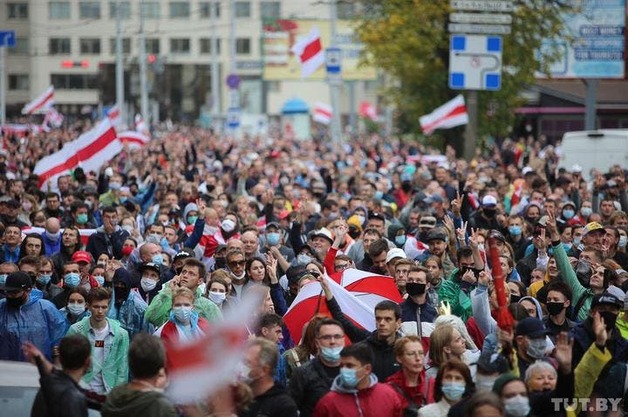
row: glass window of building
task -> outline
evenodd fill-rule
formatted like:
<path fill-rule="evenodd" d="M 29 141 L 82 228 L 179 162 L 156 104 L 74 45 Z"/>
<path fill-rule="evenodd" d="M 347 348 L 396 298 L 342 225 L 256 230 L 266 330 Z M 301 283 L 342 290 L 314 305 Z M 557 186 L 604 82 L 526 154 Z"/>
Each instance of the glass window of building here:
<path fill-rule="evenodd" d="M 185 1 L 176 1 L 174 2 L 170 2 L 169 4 L 170 18 L 178 18 L 176 19 L 185 18 L 190 18 L 190 3 Z"/>
<path fill-rule="evenodd" d="M 101 5 L 99 1 L 79 1 L 79 17 L 82 19 L 101 19 Z"/>
<path fill-rule="evenodd" d="M 49 38 L 49 54 L 53 55 L 60 54 L 71 54 L 71 38 Z"/>
<path fill-rule="evenodd" d="M 49 3 L 49 19 L 53 20 L 57 20 L 70 19 L 71 15 L 71 6 L 69 1 L 54 1 Z"/>
<path fill-rule="evenodd" d="M 250 38 L 237 38 L 236 41 L 236 54 L 241 55 L 249 55 L 251 52 L 251 42 Z"/>
<path fill-rule="evenodd" d="M 145 1 L 140 5 L 142 14 L 145 19 L 159 19 L 161 16 L 161 4 L 157 1 Z"/>
<path fill-rule="evenodd" d="M 200 41 L 200 53 L 203 54 L 211 54 L 211 42 L 210 38 L 201 38 Z M 221 39 L 217 39 L 217 44 L 216 53 L 220 55 L 221 45 Z"/>
<path fill-rule="evenodd" d="M 235 17 L 238 18 L 250 18 L 251 16 L 251 5 L 250 1 L 236 1 L 235 4 Z"/>
<path fill-rule="evenodd" d="M 8 2 L 7 5 L 7 15 L 8 19 L 28 19 L 29 11 L 28 7 L 28 3 L 24 2 Z"/>
<path fill-rule="evenodd" d="M 131 19 L 131 1 L 120 1 L 120 13 L 121 19 Z M 117 19 L 117 11 L 118 1 L 109 1 L 109 19 Z"/>
<path fill-rule="evenodd" d="M 209 19 L 211 16 L 210 7 L 210 3 L 214 3 L 215 10 L 216 16 L 218 19 L 220 16 L 220 3 L 216 1 L 209 3 L 211 2 L 205 1 L 207 2 L 200 2 L 199 14 L 202 19 Z"/>
<path fill-rule="evenodd" d="M 281 3 L 278 1 L 262 1 L 260 4 L 260 14 L 262 19 L 277 19 L 281 17 Z"/>
<path fill-rule="evenodd" d="M 8 74 L 8 86 L 9 90 L 29 90 L 30 86 L 29 79 L 29 74 Z"/>
<path fill-rule="evenodd" d="M 190 54 L 190 39 L 184 38 L 176 38 L 174 39 L 170 39 L 170 52 L 178 54 Z"/>
<path fill-rule="evenodd" d="M 101 43 L 99 38 L 82 38 L 79 40 L 80 48 L 80 54 L 101 54 Z"/>

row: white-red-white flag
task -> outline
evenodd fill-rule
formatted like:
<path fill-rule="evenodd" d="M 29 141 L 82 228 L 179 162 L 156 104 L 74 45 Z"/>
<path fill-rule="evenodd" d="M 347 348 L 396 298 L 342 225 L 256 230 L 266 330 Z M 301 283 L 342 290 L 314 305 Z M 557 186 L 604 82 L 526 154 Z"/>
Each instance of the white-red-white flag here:
<path fill-rule="evenodd" d="M 41 114 L 46 113 L 49 108 L 55 103 L 54 94 L 54 86 L 51 85 L 39 96 L 30 102 L 25 105 L 22 110 L 22 114 Z"/>
<path fill-rule="evenodd" d="M 333 113 L 333 110 L 331 106 L 325 103 L 317 102 L 314 106 L 314 112 L 313 119 L 314 121 L 322 124 L 329 125 L 331 121 Z"/>
<path fill-rule="evenodd" d="M 377 110 L 375 106 L 371 103 L 367 101 L 363 101 L 360 103 L 359 112 L 359 116 L 370 120 L 375 121 L 377 118 Z"/>
<path fill-rule="evenodd" d="M 46 113 L 44 120 L 41 127 L 47 128 L 49 126 L 54 128 L 58 128 L 62 125 L 64 120 L 64 116 L 60 113 L 53 107 L 50 107 Z"/>
<path fill-rule="evenodd" d="M 118 134 L 118 138 L 120 142 L 124 145 L 126 144 L 130 149 L 138 149 L 150 142 L 150 138 L 144 134 L 137 131 L 125 131 Z"/>
<path fill-rule="evenodd" d="M 139 113 L 135 115 L 135 131 L 141 133 L 146 136 L 150 136 L 150 132 L 146 123 L 141 114 L 140 115 Z"/>
<path fill-rule="evenodd" d="M 106 115 L 107 117 L 111 122 L 111 123 L 115 128 L 119 128 L 121 123 L 121 116 L 119 106 L 115 105 L 108 110 Z"/>
<path fill-rule="evenodd" d="M 319 29 L 316 27 L 312 27 L 311 31 L 305 36 L 299 37 L 291 49 L 294 54 L 299 60 L 301 64 L 301 74 L 302 78 L 308 77 L 312 74 L 325 63 L 325 57 L 321 42 Z"/>
<path fill-rule="evenodd" d="M 220 388 L 233 381 L 237 376 L 238 364 L 242 361 L 248 337 L 247 326 L 251 325 L 251 319 L 259 308 L 261 301 L 251 290 L 249 296 L 245 296 L 235 309 L 230 309 L 224 320 L 211 324 L 209 330 L 202 338 L 187 342 L 181 342 L 168 349 L 168 358 L 170 365 L 168 372 L 170 384 L 166 391 L 168 396 L 175 402 L 179 404 L 187 404 L 205 399 Z"/>
<path fill-rule="evenodd" d="M 122 149 L 122 145 L 118 139 L 115 130 L 109 119 L 105 118 L 97 125 L 92 129 L 84 133 L 76 139 L 65 144 L 62 149 L 49 156 L 42 158 L 35 167 L 33 173 L 39 176 L 39 187 L 42 188 L 48 180 L 53 181 L 59 176 L 67 173 L 79 166 L 86 171 L 97 171 L 107 162 L 119 153 Z"/>
<path fill-rule="evenodd" d="M 466 124 L 469 122 L 468 115 L 463 94 L 458 96 L 439 107 L 429 114 L 421 117 L 419 120 L 424 134 L 430 135 L 435 129 L 446 129 Z"/>

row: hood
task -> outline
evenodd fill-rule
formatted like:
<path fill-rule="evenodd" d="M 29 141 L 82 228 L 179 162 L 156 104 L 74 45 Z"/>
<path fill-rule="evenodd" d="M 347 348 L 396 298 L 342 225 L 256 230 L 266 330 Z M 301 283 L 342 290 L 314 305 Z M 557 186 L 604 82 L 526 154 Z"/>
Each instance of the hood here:
<path fill-rule="evenodd" d="M 536 298 L 529 296 L 524 296 L 517 302 L 521 304 L 521 301 L 526 300 L 530 301 L 535 304 L 537 312 L 537 318 L 542 320 L 543 316 L 543 315 L 540 303 L 539 302 Z"/>
<path fill-rule="evenodd" d="M 107 415 L 111 417 L 126 417 L 134 415 L 142 414 L 146 407 L 163 398 L 163 394 L 155 391 L 139 391 L 127 388 L 127 386 L 122 386 L 110 393 L 107 398 L 107 402 L 103 406 L 102 411 L 103 415 Z"/>
<path fill-rule="evenodd" d="M 397 234 L 400 230 L 404 230 L 404 226 L 397 222 L 393 222 L 395 223 L 390 224 L 387 231 L 388 239 L 394 242 Z"/>
<path fill-rule="evenodd" d="M 37 302 L 41 299 L 43 299 L 43 295 L 44 295 L 42 291 L 38 289 L 33 287 L 31 290 L 29 300 L 24 305 L 29 306 Z"/>
<path fill-rule="evenodd" d="M 348 387 L 344 385 L 339 374 L 334 380 L 331 389 L 331 391 L 348 394 L 357 394 L 359 389 L 352 387 Z M 369 376 L 369 384 L 368 388 L 371 388 L 379 382 L 375 374 L 371 373 Z"/>

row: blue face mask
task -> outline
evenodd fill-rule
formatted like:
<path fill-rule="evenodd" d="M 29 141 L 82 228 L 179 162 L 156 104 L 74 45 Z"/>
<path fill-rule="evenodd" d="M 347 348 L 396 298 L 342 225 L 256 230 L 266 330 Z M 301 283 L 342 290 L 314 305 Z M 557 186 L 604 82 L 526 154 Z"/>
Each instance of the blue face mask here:
<path fill-rule="evenodd" d="M 6 274 L 0 274 L 0 285 L 5 285 L 6 281 L 8 275 Z"/>
<path fill-rule="evenodd" d="M 198 219 L 198 216 L 188 216 L 187 219 L 188 224 L 191 225 L 195 224 Z"/>
<path fill-rule="evenodd" d="M 275 246 L 279 244 L 280 238 L 280 234 L 278 233 L 273 233 L 267 233 L 266 235 L 266 239 L 267 243 L 271 246 Z"/>
<path fill-rule="evenodd" d="M 105 280 L 104 276 L 100 275 L 98 276 L 94 276 L 95 280 L 98 282 L 99 286 L 103 286 L 105 282 Z"/>
<path fill-rule="evenodd" d="M 353 369 L 342 367 L 339 374 L 341 379 L 343 383 L 346 387 L 353 388 L 357 387 L 359 380 L 357 376 L 357 369 Z"/>
<path fill-rule="evenodd" d="M 396 245 L 401 246 L 402 246 L 405 244 L 406 240 L 406 236 L 404 235 L 399 235 L 395 237 L 395 241 Z"/>
<path fill-rule="evenodd" d="M 522 230 L 521 226 L 515 225 L 511 226 L 509 226 L 508 229 L 509 233 L 513 236 L 518 236 L 522 234 Z"/>
<path fill-rule="evenodd" d="M 163 255 L 161 254 L 157 254 L 152 256 L 151 261 L 152 262 L 158 265 L 161 265 L 163 262 Z"/>
<path fill-rule="evenodd" d="M 575 210 L 565 209 L 562 214 L 565 219 L 570 219 L 574 217 L 575 213 Z"/>
<path fill-rule="evenodd" d="M 40 285 L 45 286 L 51 281 L 51 275 L 40 275 L 36 280 Z"/>
<path fill-rule="evenodd" d="M 124 203 L 128 201 L 128 197 L 126 196 L 121 196 L 120 198 L 119 196 L 119 201 L 122 203 Z"/>
<path fill-rule="evenodd" d="M 64 282 L 66 287 L 73 288 L 77 287 L 80 283 L 81 279 L 79 274 L 77 273 L 69 273 L 64 276 Z"/>
<path fill-rule="evenodd" d="M 466 385 L 462 383 L 452 382 L 446 382 L 442 384 L 441 389 L 444 396 L 449 400 L 456 401 L 460 399 L 464 393 L 466 388 Z"/>
<path fill-rule="evenodd" d="M 329 362 L 338 362 L 340 359 L 340 353 L 342 350 L 344 346 L 339 346 L 335 347 L 321 347 L 321 357 L 325 360 Z"/>
<path fill-rule="evenodd" d="M 382 199 L 383 197 L 383 192 L 381 191 L 376 191 L 374 195 L 374 198 L 378 199 Z"/>

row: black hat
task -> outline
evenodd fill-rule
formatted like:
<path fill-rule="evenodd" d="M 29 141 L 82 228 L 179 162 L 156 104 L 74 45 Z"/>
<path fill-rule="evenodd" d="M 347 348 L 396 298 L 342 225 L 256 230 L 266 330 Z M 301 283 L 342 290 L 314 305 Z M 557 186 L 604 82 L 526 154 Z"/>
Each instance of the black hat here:
<path fill-rule="evenodd" d="M 516 330 L 516 335 L 526 336 L 530 338 L 539 338 L 547 335 L 547 330 L 541 319 L 533 317 L 527 317 L 517 323 Z"/>
<path fill-rule="evenodd" d="M 8 274 L 6 279 L 5 284 L 3 289 L 9 291 L 18 291 L 32 288 L 33 284 L 30 275 L 24 272 L 19 271 Z"/>
<path fill-rule="evenodd" d="M 447 233 L 445 233 L 442 229 L 438 228 L 434 228 L 428 232 L 426 239 L 426 242 L 430 242 L 434 240 L 441 240 L 446 242 L 447 240 Z"/>
<path fill-rule="evenodd" d="M 603 292 L 603 293 L 595 295 L 592 300 L 591 304 L 591 308 L 601 305 L 605 305 L 614 306 L 620 309 L 624 308 L 623 307 L 623 302 L 617 297 L 613 294 L 608 292 Z M 7 280 L 8 283 L 8 277 Z"/>
<path fill-rule="evenodd" d="M 147 262 L 143 264 L 142 264 L 140 268 L 141 273 L 142 272 L 148 269 L 150 269 L 158 273 L 159 275 L 160 271 L 160 267 L 158 264 L 151 262 Z"/>
<path fill-rule="evenodd" d="M 286 274 L 286 278 L 287 276 L 289 284 L 294 284 L 298 283 L 301 278 L 302 277 L 308 273 L 308 272 L 305 266 L 301 265 L 295 265 L 297 266 L 292 266 L 287 269 Z"/>
<path fill-rule="evenodd" d="M 184 259 L 192 257 L 194 257 L 194 252 L 191 250 L 187 248 L 185 248 L 181 250 L 174 256 L 173 260 Z"/>

